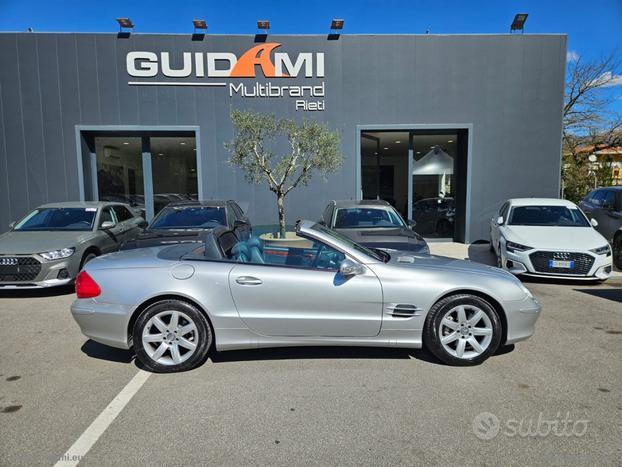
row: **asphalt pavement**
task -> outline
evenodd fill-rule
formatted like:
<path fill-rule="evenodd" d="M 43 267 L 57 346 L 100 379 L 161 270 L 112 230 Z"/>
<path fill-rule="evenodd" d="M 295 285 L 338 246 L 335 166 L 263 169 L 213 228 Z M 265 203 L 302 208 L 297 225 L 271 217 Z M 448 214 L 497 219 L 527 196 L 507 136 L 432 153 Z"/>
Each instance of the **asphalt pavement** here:
<path fill-rule="evenodd" d="M 525 283 L 541 302 L 544 310 L 534 338 L 503 350 L 478 367 L 456 368 L 443 365 L 426 352 L 390 349 L 338 348 L 272 349 L 215 354 L 204 366 L 184 374 L 150 375 L 88 451 L 79 465 L 159 464 L 262 465 L 448 464 L 455 465 L 581 465 L 588 464 L 619 465 L 622 458 L 622 280 L 615 278 L 603 284 L 530 281 Z M 51 293 L 0 293 L 0 465 L 51 465 L 58 461 L 140 370 L 131 352 L 111 349 L 85 339 L 70 316 L 71 290 Z"/>

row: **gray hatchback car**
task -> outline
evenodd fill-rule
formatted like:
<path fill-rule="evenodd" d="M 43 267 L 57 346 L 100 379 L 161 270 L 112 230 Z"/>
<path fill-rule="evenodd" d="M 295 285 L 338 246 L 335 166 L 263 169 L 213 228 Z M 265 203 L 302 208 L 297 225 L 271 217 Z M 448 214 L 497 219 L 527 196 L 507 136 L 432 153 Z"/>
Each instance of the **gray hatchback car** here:
<path fill-rule="evenodd" d="M 38 288 L 64 285 L 70 283 L 86 263 L 97 256 L 118 250 L 121 243 L 134 239 L 146 222 L 142 218 L 134 214 L 126 204 L 106 202 L 66 202 L 42 205 L 32 211 L 21 220 L 10 225 L 10 231 L 0 235 L 0 289 L 15 289 Z"/>

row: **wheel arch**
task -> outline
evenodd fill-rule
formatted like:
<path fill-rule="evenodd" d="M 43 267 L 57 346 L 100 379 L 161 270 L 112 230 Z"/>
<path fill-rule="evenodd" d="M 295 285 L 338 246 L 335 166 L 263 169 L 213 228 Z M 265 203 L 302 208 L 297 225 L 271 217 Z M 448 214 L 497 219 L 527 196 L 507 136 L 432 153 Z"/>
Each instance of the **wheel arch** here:
<path fill-rule="evenodd" d="M 128 340 L 131 343 L 134 326 L 137 319 L 144 310 L 155 303 L 167 300 L 176 300 L 184 302 L 197 308 L 206 319 L 211 329 L 213 342 L 212 345 L 215 345 L 216 336 L 214 331 L 214 327 L 210 318 L 204 307 L 195 300 L 184 295 L 169 293 L 171 294 L 166 294 L 154 296 L 140 303 L 133 312 L 128 322 L 127 330 Z"/>
<path fill-rule="evenodd" d="M 472 289 L 458 289 L 456 290 L 452 290 L 437 298 L 432 306 L 433 306 L 440 301 L 450 296 L 467 294 L 476 296 L 485 300 L 497 311 L 501 322 L 502 328 L 501 345 L 504 345 L 507 340 L 507 332 L 508 328 L 506 311 L 498 300 L 492 296 L 481 291 Z"/>

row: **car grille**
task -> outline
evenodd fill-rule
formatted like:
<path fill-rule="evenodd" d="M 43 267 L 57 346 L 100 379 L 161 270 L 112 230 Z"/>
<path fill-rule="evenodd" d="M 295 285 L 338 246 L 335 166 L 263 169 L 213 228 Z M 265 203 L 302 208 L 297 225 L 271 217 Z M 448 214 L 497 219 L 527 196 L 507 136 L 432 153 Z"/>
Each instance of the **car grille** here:
<path fill-rule="evenodd" d="M 536 272 L 553 274 L 576 275 L 587 275 L 592 267 L 595 260 L 593 256 L 585 253 L 559 252 L 537 251 L 529 255 L 533 266 Z M 549 260 L 574 261 L 574 268 L 570 269 L 564 268 L 557 268 L 549 267 Z"/>
<path fill-rule="evenodd" d="M 34 280 L 41 270 L 41 264 L 37 259 L 30 257 L 0 257 L 0 282 L 21 282 Z"/>

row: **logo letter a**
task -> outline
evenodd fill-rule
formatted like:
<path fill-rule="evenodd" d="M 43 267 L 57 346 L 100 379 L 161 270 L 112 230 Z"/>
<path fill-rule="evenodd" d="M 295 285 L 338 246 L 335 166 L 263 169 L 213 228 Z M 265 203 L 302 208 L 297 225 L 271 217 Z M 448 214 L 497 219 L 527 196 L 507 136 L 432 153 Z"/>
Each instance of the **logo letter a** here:
<path fill-rule="evenodd" d="M 229 77 L 250 78 L 255 78 L 255 64 L 260 66 L 265 77 L 276 77 L 276 72 L 275 67 L 270 58 L 270 54 L 272 50 L 282 45 L 278 43 L 268 43 L 256 46 L 250 49 L 241 56 L 232 70 Z"/>

